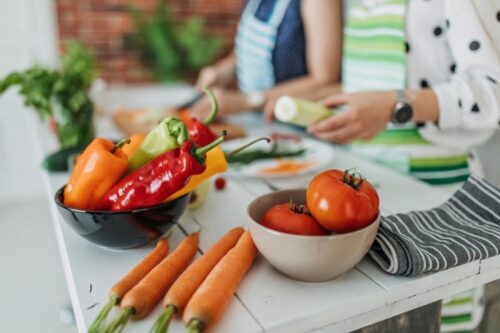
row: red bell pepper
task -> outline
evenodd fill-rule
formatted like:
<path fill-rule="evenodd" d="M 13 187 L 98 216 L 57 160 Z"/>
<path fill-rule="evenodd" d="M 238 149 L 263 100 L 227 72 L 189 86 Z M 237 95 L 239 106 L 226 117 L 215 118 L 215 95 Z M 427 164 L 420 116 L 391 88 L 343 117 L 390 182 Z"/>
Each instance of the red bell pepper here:
<path fill-rule="evenodd" d="M 217 138 L 216 134 L 207 126 L 215 119 L 218 112 L 218 105 L 215 97 L 209 89 L 205 89 L 205 91 L 209 97 L 211 101 L 211 111 L 209 115 L 202 121 L 188 115 L 188 111 L 184 111 L 181 117 L 181 119 L 187 127 L 189 134 L 189 140 L 199 146 L 204 146 L 215 140 Z M 187 116 L 183 115 L 186 114 Z"/>
<path fill-rule="evenodd" d="M 192 175 L 201 174 L 205 169 L 205 156 L 207 152 L 222 142 L 226 133 L 224 131 L 222 135 L 203 147 L 199 148 L 191 142 L 185 142 L 178 148 L 172 149 L 160 155 L 140 168 L 125 177 L 108 192 L 98 206 L 98 210 L 104 210 L 121 211 L 147 207 L 156 205 L 161 203 L 167 198 L 181 189 L 186 185 Z"/>

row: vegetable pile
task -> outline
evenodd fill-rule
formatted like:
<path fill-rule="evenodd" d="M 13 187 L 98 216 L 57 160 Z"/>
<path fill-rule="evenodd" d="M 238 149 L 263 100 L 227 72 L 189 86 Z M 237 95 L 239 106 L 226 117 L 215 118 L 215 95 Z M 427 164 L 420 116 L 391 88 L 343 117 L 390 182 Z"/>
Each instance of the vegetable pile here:
<path fill-rule="evenodd" d="M 89 333 L 112 333 L 122 331 L 130 318 L 137 320 L 147 316 L 163 298 L 163 311 L 152 328 L 152 333 L 166 333 L 174 315 L 182 315 L 189 332 L 195 333 L 210 329 L 220 320 L 228 306 L 237 287 L 254 260 L 257 250 L 249 233 L 238 227 L 231 230 L 215 243 L 206 253 L 190 264 L 198 249 L 199 241 L 199 232 L 186 237 L 174 251 L 168 255 L 168 242 L 163 239 L 159 241 L 155 249 L 119 282 L 114 285 L 110 292 L 110 300 L 100 312 L 88 330 Z M 105 322 L 110 311 L 115 305 L 119 305 L 122 310 L 106 327 Z"/>
<path fill-rule="evenodd" d="M 64 204 L 70 207 L 84 210 L 123 211 L 149 207 L 177 198 L 190 192 L 198 185 L 210 177 L 227 169 L 226 154 L 217 146 L 224 140 L 225 130 L 218 138 L 207 126 L 215 117 L 218 109 L 217 102 L 213 94 L 207 90 L 212 102 L 211 115 L 203 122 L 193 119 L 186 119 L 183 123 L 180 119 L 169 117 L 164 119 L 144 137 L 137 135 L 122 140 L 115 144 L 107 139 L 99 138 L 93 140 L 78 158 L 70 179 L 64 191 Z M 227 155 L 229 156 L 249 146 L 245 146 Z"/>
<path fill-rule="evenodd" d="M 271 207 L 264 215 L 259 224 L 271 229 L 292 234 L 315 236 L 325 235 L 330 232 L 339 233 L 351 232 L 366 227 L 375 220 L 379 212 L 379 197 L 374 187 L 359 174 L 350 170 L 329 170 L 316 175 L 309 184 L 306 193 L 306 204 L 295 203 L 291 200 L 289 204 L 281 204 Z"/>

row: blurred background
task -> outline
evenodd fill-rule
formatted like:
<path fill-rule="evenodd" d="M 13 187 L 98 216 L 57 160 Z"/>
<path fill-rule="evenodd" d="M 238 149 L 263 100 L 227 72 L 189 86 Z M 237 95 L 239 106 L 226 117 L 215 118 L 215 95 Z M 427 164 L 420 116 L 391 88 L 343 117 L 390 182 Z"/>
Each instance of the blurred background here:
<path fill-rule="evenodd" d="M 243 0 L 15 0 L 0 0 L 0 78 L 15 70 L 23 70 L 35 63 L 52 68 L 60 64 L 60 54 L 65 52 L 69 41 L 79 41 L 95 56 L 101 88 L 132 85 L 168 84 L 172 82 L 192 82 L 200 68 L 226 54 L 231 47 Z M 0 264 L 2 271 L 0 290 L 3 299 L 0 303 L 0 320 L 3 332 L 76 332 L 71 313 L 71 307 L 48 208 L 42 181 L 40 163 L 43 157 L 37 155 L 37 138 L 28 124 L 27 118 L 32 109 L 26 107 L 14 88 L 0 97 L 0 194 Z M 500 165 L 500 136 L 499 135 L 478 150 L 484 162 L 486 177 L 500 186 L 500 174 L 496 166 Z M 495 315 L 487 320 L 497 320 Z"/>

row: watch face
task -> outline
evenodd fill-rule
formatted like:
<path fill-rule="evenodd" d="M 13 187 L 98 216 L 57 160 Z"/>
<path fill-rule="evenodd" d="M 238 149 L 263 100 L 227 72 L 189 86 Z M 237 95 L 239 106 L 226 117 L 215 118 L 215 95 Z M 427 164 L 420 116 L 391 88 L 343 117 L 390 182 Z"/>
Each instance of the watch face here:
<path fill-rule="evenodd" d="M 397 105 L 397 109 L 394 115 L 395 122 L 401 124 L 402 124 L 406 123 L 410 121 L 413 115 L 413 111 L 412 106 L 406 103 L 400 103 Z"/>

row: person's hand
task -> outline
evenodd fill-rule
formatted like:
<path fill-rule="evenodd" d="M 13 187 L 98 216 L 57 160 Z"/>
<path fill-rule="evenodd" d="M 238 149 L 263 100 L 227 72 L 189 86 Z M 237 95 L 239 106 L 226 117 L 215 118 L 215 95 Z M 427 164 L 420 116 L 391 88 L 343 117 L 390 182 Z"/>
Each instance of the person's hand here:
<path fill-rule="evenodd" d="M 203 68 L 202 68 L 198 76 L 197 81 L 195 85 L 198 89 L 203 89 L 207 87 L 209 88 L 217 84 L 217 83 L 219 79 L 219 74 L 216 68 L 212 66 L 208 66 Z"/>
<path fill-rule="evenodd" d="M 247 101 L 245 96 L 239 92 L 235 90 L 230 90 L 218 88 L 214 88 L 213 91 L 218 103 L 219 109 L 218 115 L 224 115 L 236 113 L 244 111 L 248 109 Z M 211 106 L 211 102 L 207 96 L 205 96 L 197 103 L 190 109 L 191 114 L 195 117 L 199 119 L 203 119 L 209 114 Z"/>
<path fill-rule="evenodd" d="M 341 144 L 345 144 L 357 139 L 370 140 L 385 129 L 387 124 L 390 120 L 393 109 L 396 103 L 396 96 L 394 92 L 360 92 L 362 93 L 342 94 L 333 95 L 322 101 L 324 105 L 330 107 L 345 105 L 347 109 L 338 113 L 327 119 L 312 125 L 308 127 L 308 132 L 321 139 Z"/>
<path fill-rule="evenodd" d="M 274 117 L 274 111 L 276 104 L 277 99 L 271 99 L 267 101 L 264 106 L 264 119 L 267 123 L 271 123 L 273 121 Z"/>

